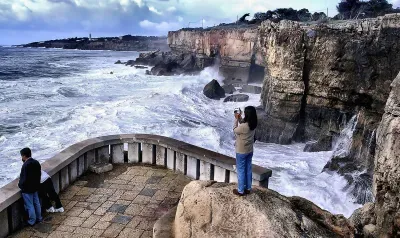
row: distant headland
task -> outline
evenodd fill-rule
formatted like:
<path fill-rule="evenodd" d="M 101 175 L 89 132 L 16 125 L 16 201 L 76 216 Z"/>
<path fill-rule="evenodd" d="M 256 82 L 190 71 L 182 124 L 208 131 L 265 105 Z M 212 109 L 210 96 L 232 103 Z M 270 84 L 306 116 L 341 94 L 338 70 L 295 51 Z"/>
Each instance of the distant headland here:
<path fill-rule="evenodd" d="M 125 51 L 147 51 L 160 49 L 161 50 L 168 50 L 167 40 L 167 36 L 138 36 L 126 35 L 118 37 L 106 37 L 92 38 L 90 34 L 89 37 L 60 39 L 46 41 L 27 43 L 29 44 L 17 45 L 20 47 L 47 48 L 77 49 L 82 50 L 102 50 Z"/>

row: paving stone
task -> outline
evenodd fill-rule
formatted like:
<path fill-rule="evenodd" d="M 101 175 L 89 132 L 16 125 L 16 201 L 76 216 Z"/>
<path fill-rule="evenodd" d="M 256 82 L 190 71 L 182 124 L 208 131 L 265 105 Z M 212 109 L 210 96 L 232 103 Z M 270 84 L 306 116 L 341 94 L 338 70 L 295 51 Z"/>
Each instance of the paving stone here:
<path fill-rule="evenodd" d="M 142 235 L 144 231 L 143 230 L 139 230 L 127 227 L 123 229 L 119 235 L 118 238 L 138 238 Z"/>
<path fill-rule="evenodd" d="M 131 215 L 135 216 L 140 214 L 144 207 L 143 205 L 139 204 L 132 204 L 130 205 L 129 205 L 127 209 L 126 209 L 124 214 Z"/>
<path fill-rule="evenodd" d="M 131 216 L 121 215 L 116 215 L 111 221 L 111 223 L 117 223 L 126 225 L 127 224 L 132 220 L 132 217 Z"/>
<path fill-rule="evenodd" d="M 125 226 L 131 228 L 136 228 L 144 218 L 139 216 L 134 216 L 136 217 L 133 217 L 131 221 Z"/>
<path fill-rule="evenodd" d="M 90 195 L 76 195 L 71 199 L 73 200 L 79 202 L 77 201 L 85 202 L 89 196 Z"/>
<path fill-rule="evenodd" d="M 151 197 L 157 192 L 157 190 L 148 188 L 144 188 L 139 194 L 140 195 Z"/>
<path fill-rule="evenodd" d="M 98 237 L 105 231 L 103 230 L 88 228 L 77 227 L 75 231 L 74 232 L 74 233 L 79 234 L 88 235 Z"/>
<path fill-rule="evenodd" d="M 58 225 L 62 223 L 66 218 L 67 217 L 66 215 L 62 215 L 59 213 L 57 213 L 52 214 L 43 222 L 48 223 L 54 225 Z"/>
<path fill-rule="evenodd" d="M 131 201 L 133 201 L 140 192 L 141 191 L 127 191 L 122 195 L 121 195 L 120 199 Z"/>
<path fill-rule="evenodd" d="M 152 231 L 153 229 L 153 227 L 156 221 L 152 221 L 142 220 L 136 228 L 141 230 Z"/>
<path fill-rule="evenodd" d="M 113 223 L 106 229 L 102 235 L 103 237 L 107 237 L 112 238 L 117 237 L 122 230 L 124 229 L 124 225 L 119 224 L 117 223 Z"/>
<path fill-rule="evenodd" d="M 121 196 L 121 199 L 118 200 L 114 203 L 117 204 L 129 206 L 132 202 L 132 200 L 123 200 Z"/>
<path fill-rule="evenodd" d="M 86 208 L 90 210 L 94 210 L 98 209 L 101 205 L 101 203 L 90 203 L 88 207 Z"/>
<path fill-rule="evenodd" d="M 162 178 L 164 177 L 160 176 L 151 176 L 146 182 L 146 184 L 155 184 L 159 183 Z"/>
<path fill-rule="evenodd" d="M 94 211 L 92 210 L 86 210 L 86 209 L 82 211 L 83 212 L 79 214 L 79 217 L 87 218 L 91 215 L 92 215 Z"/>
<path fill-rule="evenodd" d="M 139 195 L 131 202 L 134 204 L 145 204 L 149 203 L 149 202 L 151 198 L 152 197 L 147 196 Z"/>
<path fill-rule="evenodd" d="M 65 225 L 61 225 L 57 227 L 56 230 L 57 231 L 73 232 L 76 228 L 77 227 Z"/>
<path fill-rule="evenodd" d="M 91 204 L 88 202 L 79 202 L 74 206 L 77 207 L 81 207 L 85 208 L 89 206 Z"/>
<path fill-rule="evenodd" d="M 13 238 L 24 238 L 33 236 L 34 232 L 34 231 L 26 229 L 19 231 L 11 236 Z"/>
<path fill-rule="evenodd" d="M 51 224 L 43 223 L 38 223 L 40 224 L 36 224 L 34 228 L 35 230 L 36 231 L 41 233 L 50 233 L 54 230 L 52 225 Z M 47 237 L 48 234 L 46 234 Z"/>
<path fill-rule="evenodd" d="M 82 181 L 84 180 L 80 181 L 76 181 L 74 184 L 74 185 L 83 187 L 84 185 L 85 187 L 88 182 L 89 181 Z"/>
<path fill-rule="evenodd" d="M 110 212 L 108 212 L 104 214 L 100 219 L 100 221 L 105 221 L 110 222 L 116 215 L 117 214 Z"/>
<path fill-rule="evenodd" d="M 71 201 L 68 203 L 64 203 L 63 206 L 65 210 L 71 209 L 73 207 L 79 202 L 77 201 Z"/>
<path fill-rule="evenodd" d="M 82 227 L 91 228 L 100 220 L 101 216 L 95 215 L 94 214 L 92 215 L 88 218 L 85 221 L 81 226 Z"/>
<path fill-rule="evenodd" d="M 76 226 L 81 226 L 86 219 L 85 218 L 70 216 L 69 216 L 63 221 L 62 225 L 66 225 L 73 226 L 78 227 Z"/>
<path fill-rule="evenodd" d="M 100 206 L 106 208 L 107 209 L 111 207 L 115 202 L 111 201 L 106 201 Z"/>
<path fill-rule="evenodd" d="M 100 208 L 97 208 L 93 214 L 102 216 L 103 215 L 107 212 L 107 209 L 102 207 L 98 207 Z"/>
<path fill-rule="evenodd" d="M 82 212 L 84 209 L 85 208 L 78 207 L 74 207 L 70 209 L 66 214 L 68 216 L 79 216 Z"/>
<path fill-rule="evenodd" d="M 107 212 L 123 213 L 124 213 L 128 206 L 128 205 L 115 204 L 113 205 L 108 209 L 107 208 Z"/>
<path fill-rule="evenodd" d="M 106 221 L 99 221 L 92 227 L 95 229 L 100 229 L 104 230 L 108 228 L 111 224 L 110 222 Z"/>

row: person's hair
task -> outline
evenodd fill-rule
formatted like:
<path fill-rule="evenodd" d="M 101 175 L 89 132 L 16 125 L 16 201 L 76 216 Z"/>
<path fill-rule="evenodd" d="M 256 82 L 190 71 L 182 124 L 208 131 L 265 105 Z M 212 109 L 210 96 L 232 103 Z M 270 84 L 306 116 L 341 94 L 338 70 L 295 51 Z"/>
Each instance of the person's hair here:
<path fill-rule="evenodd" d="M 23 148 L 20 152 L 21 156 L 26 156 L 24 157 L 30 158 L 32 156 L 31 151 L 29 148 Z"/>
<path fill-rule="evenodd" d="M 247 106 L 244 111 L 245 118 L 244 119 L 244 123 L 248 123 L 250 130 L 252 130 L 256 129 L 258 122 L 257 115 L 255 107 L 251 106 Z"/>

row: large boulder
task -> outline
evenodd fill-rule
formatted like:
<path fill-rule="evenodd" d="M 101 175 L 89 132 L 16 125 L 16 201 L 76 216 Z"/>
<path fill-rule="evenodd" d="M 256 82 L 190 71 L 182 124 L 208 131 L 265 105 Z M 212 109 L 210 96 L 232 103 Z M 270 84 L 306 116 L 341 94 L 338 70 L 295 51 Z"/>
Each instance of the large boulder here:
<path fill-rule="evenodd" d="M 218 100 L 224 97 L 225 97 L 225 92 L 224 90 L 220 85 L 217 80 L 213 79 L 212 81 L 205 86 L 203 90 L 203 94 L 207 97 L 211 99 L 215 99 Z"/>
<path fill-rule="evenodd" d="M 201 237 L 267 237 L 322 237 L 326 238 L 333 237 L 344 237 L 349 238 L 354 237 L 354 229 L 350 224 L 347 219 L 340 215 L 333 215 L 326 211 L 321 209 L 309 201 L 298 197 L 285 197 L 274 191 L 258 187 L 255 187 L 250 195 L 243 197 L 236 196 L 231 191 L 237 186 L 233 184 L 216 183 L 211 181 L 193 181 L 184 188 L 177 210 L 175 217 L 174 228 L 174 237 L 178 238 Z"/>
<path fill-rule="evenodd" d="M 375 216 L 374 205 L 373 203 L 367 203 L 361 208 L 360 208 L 353 212 L 353 213 L 349 219 L 352 225 L 355 227 L 357 235 L 362 236 L 364 233 L 364 227 L 368 225 L 367 230 L 371 231 L 371 225 L 375 224 L 376 222 Z"/>
<path fill-rule="evenodd" d="M 249 100 L 249 96 L 244 94 L 234 94 L 236 95 L 231 95 L 225 98 L 224 101 L 225 102 L 245 102 Z"/>
<path fill-rule="evenodd" d="M 328 151 L 332 150 L 332 143 L 333 139 L 331 135 L 323 135 L 317 140 L 319 141 L 307 142 L 305 147 L 304 150 L 306 152 L 313 152 Z"/>

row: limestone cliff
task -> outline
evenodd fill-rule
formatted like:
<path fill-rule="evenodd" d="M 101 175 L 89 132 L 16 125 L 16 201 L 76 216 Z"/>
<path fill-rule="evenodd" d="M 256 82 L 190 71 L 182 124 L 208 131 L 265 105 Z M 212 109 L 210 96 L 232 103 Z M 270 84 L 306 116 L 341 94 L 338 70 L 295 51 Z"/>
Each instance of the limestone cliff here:
<path fill-rule="evenodd" d="M 392 84 L 392 90 L 386 105 L 385 112 L 377 132 L 377 145 L 375 161 L 374 184 L 374 191 L 376 198 L 375 204 L 376 222 L 377 230 L 381 237 L 394 237 L 400 236 L 400 73 Z"/>
<path fill-rule="evenodd" d="M 334 170 L 345 176 L 352 185 L 352 189 L 359 203 L 372 200 L 372 193 L 363 191 L 372 187 L 372 175 L 374 167 L 375 142 L 376 130 L 384 112 L 384 107 L 390 91 L 390 84 L 400 69 L 400 14 L 391 14 L 379 18 L 350 21 L 335 21 L 325 24 L 308 24 L 289 21 L 281 21 L 277 23 L 266 21 L 257 28 L 215 28 L 208 30 L 182 30 L 169 33 L 168 43 L 173 51 L 193 52 L 200 56 L 217 57 L 221 59 L 220 68 L 226 83 L 246 83 L 261 75 L 253 69 L 262 69 L 263 75 L 262 107 L 259 111 L 260 118 L 257 136 L 260 141 L 288 144 L 297 141 L 303 142 L 331 136 L 336 139 L 349 121 L 354 122 L 352 140 L 349 150 L 334 159 L 326 166 L 326 170 Z M 354 171 L 358 171 L 359 176 L 354 176 Z"/>
<path fill-rule="evenodd" d="M 258 27 L 250 27 L 248 28 L 214 28 L 207 30 L 182 30 L 169 32 L 168 37 L 168 43 L 172 51 L 189 53 L 188 52 L 197 54 L 197 57 L 213 57 L 218 56 L 220 59 L 220 71 L 226 80 L 237 83 L 247 83 L 249 79 L 249 71 L 256 71 L 251 67 L 253 58 L 254 47 L 258 37 Z"/>

